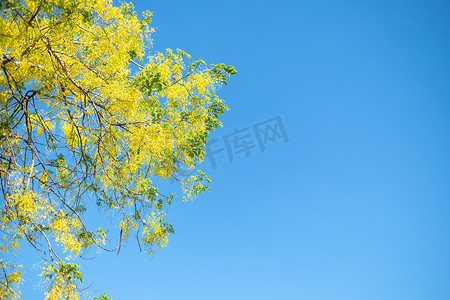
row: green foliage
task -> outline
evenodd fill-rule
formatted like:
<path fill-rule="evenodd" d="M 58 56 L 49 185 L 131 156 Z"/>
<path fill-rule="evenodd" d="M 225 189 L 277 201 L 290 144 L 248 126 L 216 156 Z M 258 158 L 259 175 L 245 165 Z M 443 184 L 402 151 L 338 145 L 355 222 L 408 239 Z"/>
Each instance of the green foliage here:
<path fill-rule="evenodd" d="M 82 275 L 79 269 L 79 265 L 74 263 L 67 263 L 63 261 L 59 261 L 58 263 L 48 265 L 47 268 L 45 277 L 49 279 L 50 279 L 54 276 L 62 276 L 68 280 L 71 281 L 74 279 L 78 279 L 82 284 L 83 280 Z"/>
<path fill-rule="evenodd" d="M 114 299 L 107 294 L 109 293 L 106 293 L 104 294 L 93 298 L 92 300 L 112 300 Z"/>

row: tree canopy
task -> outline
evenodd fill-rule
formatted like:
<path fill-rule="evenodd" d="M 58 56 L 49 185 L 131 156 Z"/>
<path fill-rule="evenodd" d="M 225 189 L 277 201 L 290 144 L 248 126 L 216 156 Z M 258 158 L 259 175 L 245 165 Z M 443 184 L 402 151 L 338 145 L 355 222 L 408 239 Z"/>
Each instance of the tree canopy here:
<path fill-rule="evenodd" d="M 83 277 L 76 259 L 91 248 L 108 251 L 118 251 L 122 242 L 135 233 L 142 249 L 148 253 L 165 246 L 173 229 L 165 219 L 165 211 L 175 197 L 174 193 L 162 194 L 157 185 L 158 180 L 172 178 L 182 186 L 184 201 L 208 189 L 209 177 L 196 168 L 204 158 L 207 135 L 221 124 L 218 118 L 228 107 L 216 94 L 217 88 L 226 83 L 228 77 L 236 73 L 234 67 L 223 64 L 208 65 L 202 60 L 193 60 L 186 52 L 179 50 L 151 54 L 151 12 L 145 12 L 140 18 L 130 3 L 115 7 L 110 0 L 2 0 L 0 24 L 0 179 L 3 204 L 0 210 L 0 299 L 19 299 L 21 281 L 20 248 L 30 244 L 42 260 L 41 279 L 46 299 L 79 299 Z M 108 241 L 110 232 L 101 227 L 94 228 L 84 220 L 89 203 L 94 203 L 117 223 L 121 241 L 113 245 Z M 196 173 L 186 178 L 177 175 L 179 168 L 196 169 Z"/>

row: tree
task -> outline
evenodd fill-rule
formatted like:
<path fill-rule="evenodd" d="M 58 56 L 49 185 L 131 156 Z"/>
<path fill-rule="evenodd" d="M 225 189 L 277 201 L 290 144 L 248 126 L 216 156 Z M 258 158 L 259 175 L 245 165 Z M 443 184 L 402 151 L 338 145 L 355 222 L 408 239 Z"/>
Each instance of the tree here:
<path fill-rule="evenodd" d="M 187 179 L 176 175 L 179 168 L 196 169 L 203 159 L 208 134 L 222 124 L 218 119 L 228 108 L 216 94 L 216 89 L 236 72 L 234 67 L 221 64 L 207 65 L 200 59 L 195 61 L 185 52 L 180 50 L 158 53 L 145 57 L 151 43 L 151 12 L 145 12 L 140 20 L 130 3 L 115 7 L 110 0 L 2 0 L 0 6 L 0 108 L 0 179 L 3 202 L 0 213 L 1 248 L 0 299 L 18 299 L 20 295 L 21 267 L 16 255 L 25 244 L 31 245 L 45 262 L 41 276 L 46 290 L 46 299 L 78 299 L 83 278 L 76 260 L 86 250 L 94 248 L 117 252 L 122 242 L 135 233 L 142 248 L 149 253 L 165 246 L 173 229 L 165 220 L 165 210 L 174 198 L 174 193 L 162 195 L 156 184 L 160 179 L 174 178 L 183 188 L 184 201 L 208 189 L 209 178 L 199 170 Z M 93 201 L 103 212 L 110 213 L 120 232 L 120 241 L 112 247 L 107 231 L 86 224 L 86 210 Z"/>

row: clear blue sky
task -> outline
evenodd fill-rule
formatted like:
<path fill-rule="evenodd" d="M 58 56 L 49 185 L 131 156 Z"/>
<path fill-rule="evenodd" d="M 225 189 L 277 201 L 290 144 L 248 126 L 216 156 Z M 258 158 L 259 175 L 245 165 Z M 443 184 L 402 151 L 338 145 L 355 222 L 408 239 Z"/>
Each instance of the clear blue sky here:
<path fill-rule="evenodd" d="M 225 150 L 214 154 L 216 168 L 207 160 L 202 168 L 213 180 L 211 190 L 190 203 L 176 202 L 167 213 L 176 231 L 166 250 L 160 251 L 152 258 L 139 253 L 133 240 L 118 255 L 106 253 L 82 265 L 88 283 L 93 283 L 91 290 L 108 292 L 116 300 L 140 299 L 177 300 L 303 299 L 308 300 L 450 300 L 450 1 L 371 1 L 312 1 L 133 1 L 138 12 L 148 9 L 154 12 L 154 51 L 180 48 L 211 63 L 234 64 L 239 72 L 220 93 L 231 109 L 223 118 L 224 127 L 212 135 L 218 141 L 210 147 Z M 288 142 L 278 136 L 272 141 L 268 138 L 263 152 L 254 136 L 253 126 L 276 117 L 282 121 Z M 253 144 L 248 153 L 233 151 L 232 163 L 224 140 L 233 142 L 234 135 Z M 30 281 L 25 283 L 22 299 L 39 299 Z"/>

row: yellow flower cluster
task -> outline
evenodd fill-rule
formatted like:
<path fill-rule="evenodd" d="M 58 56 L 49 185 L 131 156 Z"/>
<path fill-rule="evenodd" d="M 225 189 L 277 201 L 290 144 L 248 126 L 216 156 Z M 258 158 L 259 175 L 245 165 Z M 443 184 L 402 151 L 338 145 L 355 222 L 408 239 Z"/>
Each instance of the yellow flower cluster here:
<path fill-rule="evenodd" d="M 144 227 L 142 233 L 142 239 L 144 243 L 147 247 L 148 254 L 153 254 L 152 246 L 156 246 L 159 249 L 166 247 L 168 242 L 168 234 L 167 230 L 163 227 L 163 223 L 165 212 L 160 212 L 157 214 L 153 212 L 147 220 L 147 226 Z"/>
<path fill-rule="evenodd" d="M 23 267 L 20 265 L 11 265 L 2 259 L 0 259 L 0 272 L 7 278 L 2 279 L 9 284 L 0 284 L 0 299 L 7 299 L 16 300 L 20 298 L 20 291 L 18 287 L 23 281 L 21 272 L 17 270 Z M 12 267 L 13 271 L 9 271 L 8 269 L 12 269 L 10 268 Z"/>
<path fill-rule="evenodd" d="M 57 275 L 52 278 L 51 282 L 46 282 L 49 286 L 48 290 L 45 294 L 45 300 L 58 300 L 62 299 L 67 300 L 79 300 L 80 298 L 77 292 L 76 285 L 75 283 L 69 281 L 60 275 Z M 51 281 L 50 280 L 46 278 L 47 281 Z"/>
<path fill-rule="evenodd" d="M 80 253 L 82 245 L 79 240 L 75 236 L 76 232 L 81 229 L 81 223 L 76 219 L 66 214 L 61 210 L 56 214 L 56 215 L 49 225 L 54 233 L 55 235 L 55 241 L 61 243 L 63 247 L 63 252 L 70 252 L 77 256 Z"/>

